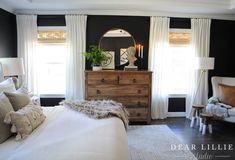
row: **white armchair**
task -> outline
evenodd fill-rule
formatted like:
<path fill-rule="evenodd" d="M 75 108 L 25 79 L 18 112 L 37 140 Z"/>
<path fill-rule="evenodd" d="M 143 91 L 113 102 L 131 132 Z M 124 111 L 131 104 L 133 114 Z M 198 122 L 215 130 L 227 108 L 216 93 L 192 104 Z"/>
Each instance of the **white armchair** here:
<path fill-rule="evenodd" d="M 215 76 L 211 78 L 213 93 L 213 97 L 212 97 L 207 101 L 209 102 L 206 108 L 207 112 L 211 113 L 218 116 L 219 117 L 223 117 L 222 119 L 225 121 L 231 122 L 235 123 L 235 107 L 230 106 L 226 104 L 220 103 L 218 99 L 219 95 L 219 84 L 223 84 L 233 86 L 235 86 L 235 77 L 221 77 Z"/>

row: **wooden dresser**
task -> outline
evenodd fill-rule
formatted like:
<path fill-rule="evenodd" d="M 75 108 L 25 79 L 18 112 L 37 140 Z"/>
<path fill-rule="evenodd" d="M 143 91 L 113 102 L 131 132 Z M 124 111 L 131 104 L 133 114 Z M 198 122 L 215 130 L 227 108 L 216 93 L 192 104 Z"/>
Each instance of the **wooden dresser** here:
<path fill-rule="evenodd" d="M 117 71 L 104 70 L 100 71 L 85 71 L 85 98 L 89 100 L 94 99 L 109 99 L 117 101 L 122 103 L 126 107 L 129 112 L 129 121 L 134 122 L 141 121 L 146 122 L 149 124 L 151 120 L 151 86 L 152 72 L 148 71 Z"/>

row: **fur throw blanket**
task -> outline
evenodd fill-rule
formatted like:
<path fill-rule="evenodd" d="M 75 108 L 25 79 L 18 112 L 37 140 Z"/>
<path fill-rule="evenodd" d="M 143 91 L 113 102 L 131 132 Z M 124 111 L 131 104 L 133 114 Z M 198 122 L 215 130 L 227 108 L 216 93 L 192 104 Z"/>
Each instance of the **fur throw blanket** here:
<path fill-rule="evenodd" d="M 99 119 L 111 117 L 116 117 L 120 118 L 123 122 L 125 126 L 126 130 L 128 127 L 128 113 L 121 103 L 118 103 L 114 101 L 110 100 L 96 100 L 86 101 L 88 100 L 81 101 L 77 101 L 65 100 L 60 103 L 60 104 L 66 106 L 67 106 L 79 112 L 84 113 L 90 117 L 92 118 Z"/>

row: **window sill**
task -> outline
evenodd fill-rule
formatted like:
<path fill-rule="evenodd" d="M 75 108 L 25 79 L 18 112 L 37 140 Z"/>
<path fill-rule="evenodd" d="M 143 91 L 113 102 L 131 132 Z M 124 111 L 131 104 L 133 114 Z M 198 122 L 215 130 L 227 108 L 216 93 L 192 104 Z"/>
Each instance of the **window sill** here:
<path fill-rule="evenodd" d="M 40 94 L 40 98 L 65 98 L 65 94 Z"/>
<path fill-rule="evenodd" d="M 188 95 L 186 94 L 178 93 L 180 94 L 168 94 L 168 97 L 171 98 L 184 98 Z"/>

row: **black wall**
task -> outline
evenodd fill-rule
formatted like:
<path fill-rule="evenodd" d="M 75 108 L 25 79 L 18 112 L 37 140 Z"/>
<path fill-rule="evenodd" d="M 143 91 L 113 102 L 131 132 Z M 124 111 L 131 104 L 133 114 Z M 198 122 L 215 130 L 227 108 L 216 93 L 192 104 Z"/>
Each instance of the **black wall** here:
<path fill-rule="evenodd" d="M 142 44 L 144 47 L 144 60 L 141 68 L 146 70 L 148 67 L 148 52 L 149 40 L 149 36 L 150 18 L 148 17 L 127 16 L 103 16 L 89 15 L 87 21 L 87 44 L 87 51 L 90 45 L 99 45 L 99 43 L 100 39 L 104 33 L 111 29 L 118 28 L 123 29 L 129 32 L 134 38 L 137 44 Z M 86 65 L 86 69 L 90 69 L 90 65 L 87 61 Z M 137 63 L 140 65 L 140 60 L 138 59 Z M 122 68 L 115 68 L 118 69 L 124 69 Z"/>
<path fill-rule="evenodd" d="M 235 42 L 234 38 L 235 36 L 235 21 L 219 20 L 212 20 L 211 26 L 210 51 L 210 57 L 215 57 L 215 66 L 214 70 L 210 71 L 209 72 L 209 79 L 208 77 L 209 85 L 209 96 L 213 95 L 212 94 L 211 79 L 212 76 L 220 76 L 235 77 Z"/>
<path fill-rule="evenodd" d="M 17 57 L 17 34 L 16 21 L 16 17 L 15 15 L 8 12 L 2 9 L 0 9 L 0 58 L 3 57 Z"/>

